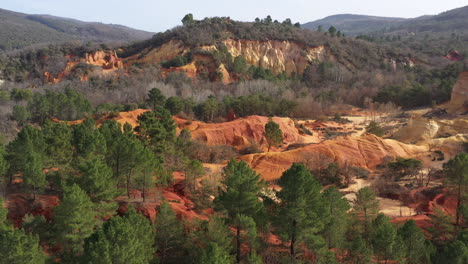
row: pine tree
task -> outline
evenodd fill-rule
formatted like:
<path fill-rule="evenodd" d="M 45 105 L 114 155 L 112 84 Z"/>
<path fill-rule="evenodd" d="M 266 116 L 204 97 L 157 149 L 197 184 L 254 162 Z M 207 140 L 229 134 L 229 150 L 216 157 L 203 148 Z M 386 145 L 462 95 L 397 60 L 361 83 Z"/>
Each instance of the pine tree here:
<path fill-rule="evenodd" d="M 87 263 L 118 264 L 143 264 L 150 263 L 154 255 L 154 231 L 148 219 L 138 213 L 131 206 L 124 216 L 117 216 L 113 217 L 98 230 L 93 233 L 90 237 L 86 239 L 84 254 L 83 260 Z"/>
<path fill-rule="evenodd" d="M 15 173 L 27 173 L 25 183 L 26 187 L 33 187 L 33 189 L 39 188 L 45 186 L 45 179 L 41 167 L 41 172 L 36 174 L 39 170 L 39 167 L 43 166 L 43 161 L 42 157 L 44 156 L 45 144 L 41 131 L 30 126 L 25 126 L 18 134 L 14 141 L 10 142 L 7 147 L 8 156 L 8 161 L 10 165 L 10 176 L 14 174 Z M 37 177 L 37 182 L 35 181 L 34 177 Z M 9 182 L 13 179 L 10 177 Z M 32 159 L 34 162 L 30 163 Z"/>
<path fill-rule="evenodd" d="M 27 234 L 23 229 L 14 229 L 13 228 L 6 230 L 0 230 L 0 263 L 25 264 L 41 264 L 45 263 L 46 259 L 45 255 L 42 251 L 42 249 L 39 244 L 39 240 L 37 236 L 31 234 Z"/>
<path fill-rule="evenodd" d="M 193 191 L 196 189 L 197 185 L 197 179 L 201 177 L 205 174 L 205 170 L 202 163 L 200 161 L 187 159 L 185 162 L 185 166 L 186 186 L 187 184 L 189 190 Z"/>
<path fill-rule="evenodd" d="M 197 231 L 192 232 L 192 236 L 191 241 L 196 247 L 201 248 L 203 253 L 206 253 L 206 250 L 210 244 L 216 244 L 218 248 L 224 252 L 231 252 L 232 248 L 232 233 L 221 218 L 213 214 L 208 221 L 197 222 L 194 229 Z"/>
<path fill-rule="evenodd" d="M 147 194 L 147 189 L 152 187 L 154 184 L 154 172 L 162 172 L 163 169 L 160 163 L 160 160 L 156 158 L 156 157 L 152 151 L 146 148 L 142 148 L 139 155 L 138 170 L 137 176 L 135 180 L 137 186 L 142 190 L 142 194 L 143 202 L 145 202 Z"/>
<path fill-rule="evenodd" d="M 397 235 L 397 231 L 394 225 L 390 221 L 388 217 L 380 213 L 377 218 L 373 221 L 372 230 L 372 239 L 371 239 L 374 250 L 377 256 L 384 260 L 386 264 L 390 260 L 398 260 L 400 256 L 399 245 L 399 241 Z"/>
<path fill-rule="evenodd" d="M 322 187 L 318 182 L 303 164 L 298 164 L 294 163 L 288 170 L 284 172 L 279 181 L 279 185 L 282 190 L 276 194 L 280 201 L 275 224 L 276 231 L 282 238 L 290 243 L 290 255 L 294 260 L 297 249 L 296 245 L 305 239 L 310 240 L 319 240 L 317 233 L 323 229 L 324 223 L 322 220 L 328 212 L 325 209 L 322 197 L 320 193 Z"/>
<path fill-rule="evenodd" d="M 135 129 L 143 143 L 148 146 L 157 154 L 162 154 L 166 152 L 175 142 L 176 136 L 176 126 L 173 119 L 169 112 L 165 108 L 157 107 L 154 112 L 150 111 L 144 113 L 138 116 L 138 125 Z"/>
<path fill-rule="evenodd" d="M 345 236 L 348 226 L 348 220 L 347 211 L 351 208 L 348 201 L 339 190 L 333 186 L 326 189 L 323 193 L 323 198 L 325 207 L 328 212 L 327 216 L 330 216 L 322 232 L 327 244 L 329 249 L 334 248 L 342 248 L 343 246 Z"/>
<path fill-rule="evenodd" d="M 40 190 L 44 188 L 46 184 L 46 179 L 45 175 L 43 171 L 43 160 L 41 154 L 32 151 L 25 154 L 25 158 L 29 161 L 24 164 L 22 169 L 23 175 L 23 181 L 26 187 L 32 189 L 34 200 L 36 197 L 36 193 Z"/>
<path fill-rule="evenodd" d="M 106 140 L 96 127 L 94 120 L 90 119 L 86 119 L 83 123 L 73 126 L 73 138 L 72 142 L 76 149 L 77 153 L 81 156 L 86 158 L 90 156 L 91 154 L 96 155 L 104 155 L 106 152 Z"/>
<path fill-rule="evenodd" d="M 233 158 L 224 169 L 224 179 L 221 184 L 225 187 L 220 192 L 219 196 L 214 201 L 218 209 L 225 210 L 230 220 L 235 224 L 235 220 L 241 215 L 251 217 L 255 219 L 261 212 L 263 209 L 263 204 L 259 199 L 264 181 L 260 181 L 260 176 L 243 161 L 236 162 Z M 241 255 L 241 225 L 236 225 L 236 260 L 239 264 Z"/>
<path fill-rule="evenodd" d="M 44 126 L 42 132 L 44 138 L 45 146 L 45 153 L 47 156 L 46 164 L 49 164 L 54 166 L 63 165 L 65 166 L 69 164 L 74 154 L 74 150 L 72 144 L 72 131 L 70 127 L 64 123 L 57 123 L 50 121 L 46 121 Z"/>
<path fill-rule="evenodd" d="M 204 249 L 202 254 L 200 258 L 197 263 L 202 264 L 227 264 L 234 263 L 234 261 L 231 255 L 229 255 L 229 251 L 227 251 L 224 249 L 218 246 L 218 244 L 211 242 L 206 249 Z"/>
<path fill-rule="evenodd" d="M 398 231 L 398 235 L 401 237 L 404 244 L 404 252 L 407 264 L 430 263 L 430 250 L 427 245 L 427 241 L 422 230 L 417 226 L 415 220 L 408 220 Z"/>
<path fill-rule="evenodd" d="M 6 194 L 6 189 L 8 181 L 7 177 L 7 173 L 9 169 L 10 166 L 8 161 L 7 158 L 7 154 L 5 149 L 1 144 L 0 147 L 0 185 L 5 188 L 2 190 L 4 195 Z"/>
<path fill-rule="evenodd" d="M 81 172 L 82 176 L 78 181 L 81 188 L 83 190 L 91 196 L 91 198 L 94 202 L 105 201 L 110 201 L 114 199 L 118 194 L 117 184 L 115 178 L 113 178 L 112 171 L 102 159 L 98 157 L 92 157 L 91 159 L 85 160 L 82 163 L 79 167 L 79 171 Z"/>
<path fill-rule="evenodd" d="M 150 90 L 148 94 L 147 104 L 154 110 L 158 107 L 164 106 L 166 98 L 165 97 L 158 88 L 154 88 Z"/>
<path fill-rule="evenodd" d="M 12 228 L 12 225 L 7 218 L 8 212 L 8 207 L 7 209 L 4 205 L 4 201 L 1 197 L 0 199 L 0 231 L 7 230 Z"/>
<path fill-rule="evenodd" d="M 375 194 L 370 187 L 365 187 L 360 189 L 356 195 L 356 198 L 354 202 L 354 207 L 353 207 L 355 214 L 361 222 L 363 228 L 362 232 L 366 235 L 369 233 L 370 229 L 369 227 L 371 222 L 377 217 L 379 210 L 379 202 L 376 198 Z"/>
<path fill-rule="evenodd" d="M 126 146 L 125 129 L 128 129 L 128 122 L 124 126 L 124 133 L 122 130 L 121 124 L 114 120 L 107 120 L 100 126 L 99 130 L 105 139 L 106 143 L 106 161 L 108 165 L 113 171 L 114 178 L 119 179 L 121 176 L 121 165 L 124 161 L 126 157 L 124 155 Z"/>
<path fill-rule="evenodd" d="M 444 170 L 446 175 L 446 179 L 447 183 L 455 189 L 457 200 L 457 207 L 456 214 L 455 223 L 457 227 L 460 226 L 462 208 L 463 204 L 468 198 L 468 153 L 461 153 L 454 158 L 448 161 L 444 166 Z"/>
<path fill-rule="evenodd" d="M 276 146 L 282 143 L 282 132 L 278 124 L 276 123 L 270 118 L 268 123 L 266 123 L 265 128 L 265 137 L 268 143 L 268 153 L 270 150 L 271 146 Z"/>
<path fill-rule="evenodd" d="M 426 230 L 431 234 L 431 239 L 436 246 L 441 247 L 449 243 L 454 240 L 455 236 L 454 232 L 453 219 L 451 215 L 446 214 L 442 208 L 437 207 L 433 210 L 433 214 L 429 214 L 429 218 L 428 222 L 433 225 Z"/>
<path fill-rule="evenodd" d="M 348 248 L 348 254 L 346 255 L 346 259 L 347 259 L 349 263 L 358 264 L 368 264 L 373 263 L 372 260 L 372 247 L 368 245 L 364 239 L 360 236 L 356 237 L 350 241 Z"/>
<path fill-rule="evenodd" d="M 176 215 L 172 209 L 171 205 L 164 201 L 163 202 L 160 207 L 159 212 L 156 217 L 155 223 L 156 231 L 156 245 L 160 258 L 160 263 L 163 264 L 168 263 L 170 260 L 178 257 L 183 249 L 183 247 L 185 240 L 184 228 L 181 222 L 177 219 Z"/>
<path fill-rule="evenodd" d="M 84 240 L 92 234 L 94 229 L 97 224 L 95 207 L 91 200 L 88 196 L 78 185 L 74 184 L 74 185 L 66 189 L 64 195 L 63 200 L 60 205 L 55 208 L 54 213 L 54 222 L 55 238 L 58 244 L 63 247 L 63 252 L 66 257 L 81 255 L 83 251 Z"/>

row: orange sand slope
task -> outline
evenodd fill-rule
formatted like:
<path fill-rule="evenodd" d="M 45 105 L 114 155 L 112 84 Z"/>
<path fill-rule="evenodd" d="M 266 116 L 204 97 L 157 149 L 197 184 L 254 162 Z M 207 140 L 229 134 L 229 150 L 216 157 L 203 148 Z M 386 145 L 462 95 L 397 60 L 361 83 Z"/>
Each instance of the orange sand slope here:
<path fill-rule="evenodd" d="M 264 179 L 269 180 L 274 180 L 280 178 L 281 174 L 292 165 L 293 162 L 300 163 L 314 162 L 327 157 L 332 160 L 341 164 L 347 163 L 352 165 L 370 169 L 372 169 L 382 162 L 384 157 L 389 156 L 395 157 L 399 156 L 408 158 L 422 155 L 427 151 L 427 147 L 410 145 L 404 144 L 394 140 L 380 138 L 370 134 L 366 134 L 361 137 L 346 137 L 317 144 L 313 144 L 294 150 L 283 152 L 252 154 L 240 157 L 245 161 L 254 169 L 261 174 Z"/>

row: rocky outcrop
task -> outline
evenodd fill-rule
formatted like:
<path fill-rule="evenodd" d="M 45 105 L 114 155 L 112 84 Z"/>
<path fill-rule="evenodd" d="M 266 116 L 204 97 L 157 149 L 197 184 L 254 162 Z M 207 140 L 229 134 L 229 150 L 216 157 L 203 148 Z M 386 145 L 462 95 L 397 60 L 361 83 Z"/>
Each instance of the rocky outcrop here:
<path fill-rule="evenodd" d="M 67 61 L 65 67 L 62 72 L 59 73 L 55 76 L 49 72 L 44 72 L 44 83 L 57 83 L 63 80 L 64 78 L 72 73 L 78 65 L 82 64 L 94 66 L 97 68 L 90 73 L 87 74 L 106 74 L 114 72 L 119 69 L 123 69 L 124 67 L 123 60 L 118 57 L 115 51 L 111 50 L 107 51 L 101 51 L 103 50 L 90 53 L 86 53 L 84 57 L 82 58 L 70 55 L 66 56 Z M 83 75 L 78 77 L 83 81 L 88 80 L 89 76 L 87 75 Z"/>
<path fill-rule="evenodd" d="M 468 72 L 462 72 L 459 76 L 457 81 L 452 91 L 450 103 L 449 102 L 448 108 L 450 112 L 463 112 L 468 110 Z"/>
<path fill-rule="evenodd" d="M 262 41 L 244 40 L 228 39 L 222 43 L 224 43 L 232 57 L 243 56 L 249 64 L 259 67 L 270 69 L 277 74 L 284 72 L 290 74 L 295 73 L 302 74 L 307 66 L 314 61 L 322 61 L 326 58 L 330 60 L 331 56 L 325 46 L 311 47 L 307 47 L 291 41 L 277 41 L 279 40 Z"/>
<path fill-rule="evenodd" d="M 95 52 L 86 54 L 83 62 L 87 64 L 92 65 L 98 66 L 105 70 L 111 71 L 123 68 L 123 63 L 121 59 L 117 57 L 116 51 L 97 51 Z"/>

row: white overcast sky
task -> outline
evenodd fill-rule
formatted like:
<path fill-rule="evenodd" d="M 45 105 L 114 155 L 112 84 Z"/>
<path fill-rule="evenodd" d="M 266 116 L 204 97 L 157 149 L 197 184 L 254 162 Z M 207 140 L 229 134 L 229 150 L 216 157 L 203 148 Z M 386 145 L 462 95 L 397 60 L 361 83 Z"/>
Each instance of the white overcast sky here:
<path fill-rule="evenodd" d="M 244 21 L 252 21 L 257 17 L 261 18 L 270 15 L 275 19 L 282 21 L 286 18 L 291 18 L 293 22 L 299 22 L 303 23 L 323 18 L 330 15 L 347 13 L 356 14 L 410 18 L 425 15 L 437 14 L 452 9 L 468 5 L 468 0 L 321 0 L 234 0 L 228 1 L 200 0 L 70 0 L 0 0 L 0 8 L 32 14 L 46 14 L 77 19 L 85 21 L 90 21 L 119 24 L 154 32 L 164 31 L 180 24 L 181 18 L 188 13 L 192 13 L 196 19 L 214 16 L 229 16 L 234 19 Z"/>

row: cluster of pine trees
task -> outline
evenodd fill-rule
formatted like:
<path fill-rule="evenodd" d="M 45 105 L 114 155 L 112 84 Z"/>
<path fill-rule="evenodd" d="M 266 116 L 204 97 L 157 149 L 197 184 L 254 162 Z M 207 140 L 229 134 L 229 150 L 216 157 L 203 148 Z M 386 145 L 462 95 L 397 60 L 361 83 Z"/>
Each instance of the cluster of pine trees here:
<path fill-rule="evenodd" d="M 431 217 L 431 228 L 423 231 L 411 220 L 400 226 L 391 223 L 389 218 L 379 213 L 379 203 L 374 192 L 369 188 L 360 189 L 351 205 L 336 187 L 324 188 L 313 174 L 303 164 L 293 164 L 278 181 L 279 189 L 274 191 L 245 162 L 232 159 L 225 168 L 218 188 L 199 187 L 196 179 L 205 173 L 202 164 L 190 155 L 190 134 L 183 130 L 177 138 L 175 124 L 168 110 L 159 107 L 156 93 L 149 97 L 154 101 L 153 110 L 140 114 L 136 128 L 110 120 L 97 126 L 94 120 L 88 119 L 76 125 L 46 121 L 41 127 L 26 125 L 12 142 L 0 148 L 0 173 L 3 193 L 7 194 L 17 188 L 29 194 L 32 200 L 43 194 L 60 196 L 60 204 L 53 210 L 52 219 L 28 215 L 24 218 L 20 227 L 14 228 L 7 218 L 7 208 L 0 208 L 0 258 L 2 263 L 44 263 L 59 260 L 63 263 L 251 263 L 370 263 L 374 262 L 425 263 L 466 263 L 468 256 L 468 242 L 466 192 L 468 181 L 468 154 L 463 153 L 448 162 L 445 167 L 448 188 L 455 192 L 458 202 L 455 220 L 438 208 Z M 171 182 L 172 171 L 186 171 L 186 185 L 192 198 L 205 208 L 214 207 L 214 213 L 208 221 L 178 219 L 169 202 L 162 201 L 155 221 L 151 222 L 130 206 L 125 215 L 117 215 L 117 196 L 130 196 L 130 190 L 141 190 L 141 201 L 145 202 L 148 190 L 168 186 Z M 280 143 L 281 130 L 271 119 L 266 126 L 266 136 L 271 146 Z"/>

